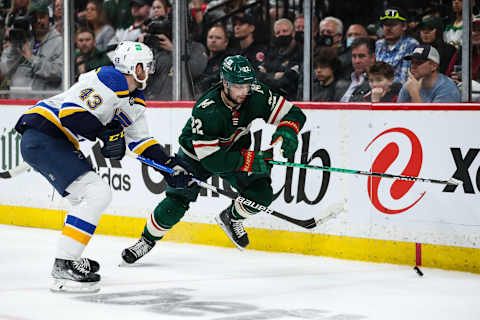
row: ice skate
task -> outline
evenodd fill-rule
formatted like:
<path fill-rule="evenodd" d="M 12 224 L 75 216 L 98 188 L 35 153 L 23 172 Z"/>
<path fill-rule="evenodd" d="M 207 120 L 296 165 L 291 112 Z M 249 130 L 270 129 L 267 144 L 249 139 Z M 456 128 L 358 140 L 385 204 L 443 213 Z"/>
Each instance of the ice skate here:
<path fill-rule="evenodd" d="M 231 212 L 232 208 L 231 206 L 222 211 L 215 219 L 218 224 L 237 247 L 242 251 L 249 243 L 247 232 L 244 230 L 243 223 L 241 219 L 234 219 Z"/>
<path fill-rule="evenodd" d="M 154 247 L 156 242 L 155 241 L 151 241 L 147 239 L 142 235 L 142 237 L 132 246 L 123 250 L 122 255 L 122 260 L 127 264 L 132 264 L 141 258 L 146 254 Z"/>
<path fill-rule="evenodd" d="M 92 272 L 93 268 L 99 269 L 99 264 L 95 261 L 84 258 L 76 260 L 55 259 L 55 260 L 51 275 L 53 276 L 54 282 L 50 289 L 55 292 L 87 293 L 96 292 L 100 290 L 99 283 L 100 279 L 100 275 Z"/>

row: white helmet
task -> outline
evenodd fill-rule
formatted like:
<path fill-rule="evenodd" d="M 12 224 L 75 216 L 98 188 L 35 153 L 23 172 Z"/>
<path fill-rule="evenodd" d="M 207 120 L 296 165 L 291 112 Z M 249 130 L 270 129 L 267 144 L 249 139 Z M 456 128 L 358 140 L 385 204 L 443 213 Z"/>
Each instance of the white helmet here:
<path fill-rule="evenodd" d="M 142 83 L 142 90 L 145 89 L 148 78 L 148 74 L 154 74 L 154 69 L 153 54 L 150 48 L 146 45 L 140 42 L 126 41 L 121 41 L 118 45 L 114 53 L 113 63 L 116 69 L 125 74 L 131 74 L 137 82 Z M 141 64 L 146 74 L 145 79 L 141 80 L 138 79 L 136 73 L 136 68 L 137 64 Z"/>

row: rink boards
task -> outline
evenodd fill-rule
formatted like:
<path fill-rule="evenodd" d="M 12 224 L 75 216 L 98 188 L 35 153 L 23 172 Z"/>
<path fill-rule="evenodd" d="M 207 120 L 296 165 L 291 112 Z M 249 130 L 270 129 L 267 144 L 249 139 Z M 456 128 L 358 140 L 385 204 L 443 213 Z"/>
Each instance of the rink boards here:
<path fill-rule="evenodd" d="M 301 104 L 308 120 L 300 135 L 295 162 L 349 169 L 362 170 L 445 180 L 453 176 L 465 183 L 458 187 L 427 183 L 413 182 L 313 170 L 288 169 L 276 165 L 272 174 L 275 199 L 271 207 L 282 213 L 299 218 L 321 217 L 334 205 L 343 205 L 343 210 L 337 218 L 312 230 L 305 230 L 266 214 L 259 214 L 246 222 L 251 242 L 250 249 L 320 255 L 350 259 L 427 266 L 480 273 L 480 200 L 476 197 L 480 190 L 480 160 L 477 133 L 479 104 L 438 105 Z M 102 217 L 96 233 L 136 237 L 142 232 L 146 217 L 164 196 L 165 183 L 159 174 L 129 158 L 118 162 L 106 160 L 101 156 L 98 143 L 84 142 L 81 148 L 102 178 L 111 185 L 113 192 L 112 204 Z M 0 223 L 58 229 L 62 228 L 65 211 L 69 206 L 38 173 L 28 172 L 14 178 L 0 181 Z M 229 200 L 208 191 L 201 194 L 182 221 L 169 232 L 167 240 L 225 246 L 232 246 L 214 221 L 214 216 L 229 204 Z M 151 133 L 172 153 L 178 149 L 178 136 L 190 113 L 192 102 L 151 103 L 146 111 Z M 12 129 L 19 116 L 30 105 L 20 105 L 0 105 L 0 171 L 15 167 L 21 160 L 18 147 L 20 138 Z M 253 145 L 267 147 L 274 129 L 258 121 L 253 126 Z M 214 178 L 208 182 L 217 186 L 230 188 Z"/>

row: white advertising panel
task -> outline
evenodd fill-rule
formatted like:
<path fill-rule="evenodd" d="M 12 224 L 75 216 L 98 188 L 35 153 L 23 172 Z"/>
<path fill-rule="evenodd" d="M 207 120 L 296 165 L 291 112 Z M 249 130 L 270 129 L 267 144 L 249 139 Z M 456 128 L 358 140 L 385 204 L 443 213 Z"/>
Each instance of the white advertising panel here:
<path fill-rule="evenodd" d="M 294 161 L 308 164 L 446 180 L 452 176 L 465 182 L 462 186 L 448 186 L 437 184 L 397 180 L 314 170 L 295 169 L 275 166 L 272 175 L 276 198 L 271 207 L 287 215 L 304 218 L 321 216 L 333 205 L 343 204 L 344 209 L 337 218 L 311 231 L 316 233 L 480 248 L 480 200 L 476 197 L 480 189 L 480 157 L 476 139 L 477 111 L 383 111 L 361 110 L 310 110 L 305 110 L 308 120 L 299 137 L 300 144 Z M 137 160 L 126 158 L 120 162 L 106 160 L 101 156 L 99 143 L 84 142 L 81 148 L 102 178 L 112 186 L 114 198 L 106 214 L 145 217 L 164 196 L 165 185 L 160 174 L 149 168 L 143 167 Z M 29 172 L 7 180 L 0 180 L 0 204 L 41 208 L 65 209 L 69 206 L 38 173 Z M 190 113 L 189 108 L 148 108 L 147 113 L 151 134 L 171 152 L 178 150 L 178 136 Z M 19 116 L 27 108 L 23 106 L 0 106 L 0 172 L 13 167 L 21 160 L 18 147 L 20 138 L 12 129 Z M 214 223 L 213 217 L 230 203 L 229 199 L 208 192 L 203 193 L 185 216 L 184 221 Z M 306 231 L 267 214 L 259 214 L 248 221 L 247 226 L 270 229 Z M 274 128 L 266 128 L 260 120 L 253 125 L 254 144 L 267 148 Z M 208 182 L 226 188 L 222 182 L 215 179 Z"/>

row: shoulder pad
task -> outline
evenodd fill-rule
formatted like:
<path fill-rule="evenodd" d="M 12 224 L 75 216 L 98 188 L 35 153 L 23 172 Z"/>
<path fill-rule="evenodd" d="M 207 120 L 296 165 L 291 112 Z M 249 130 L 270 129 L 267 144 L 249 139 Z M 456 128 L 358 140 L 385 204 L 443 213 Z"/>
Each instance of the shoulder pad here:
<path fill-rule="evenodd" d="M 105 85 L 109 88 L 116 93 L 116 95 L 120 98 L 128 97 L 129 95 L 128 85 L 125 76 L 119 71 L 113 67 L 109 66 L 105 66 L 96 69 L 95 71 L 97 74 L 99 80 Z"/>

